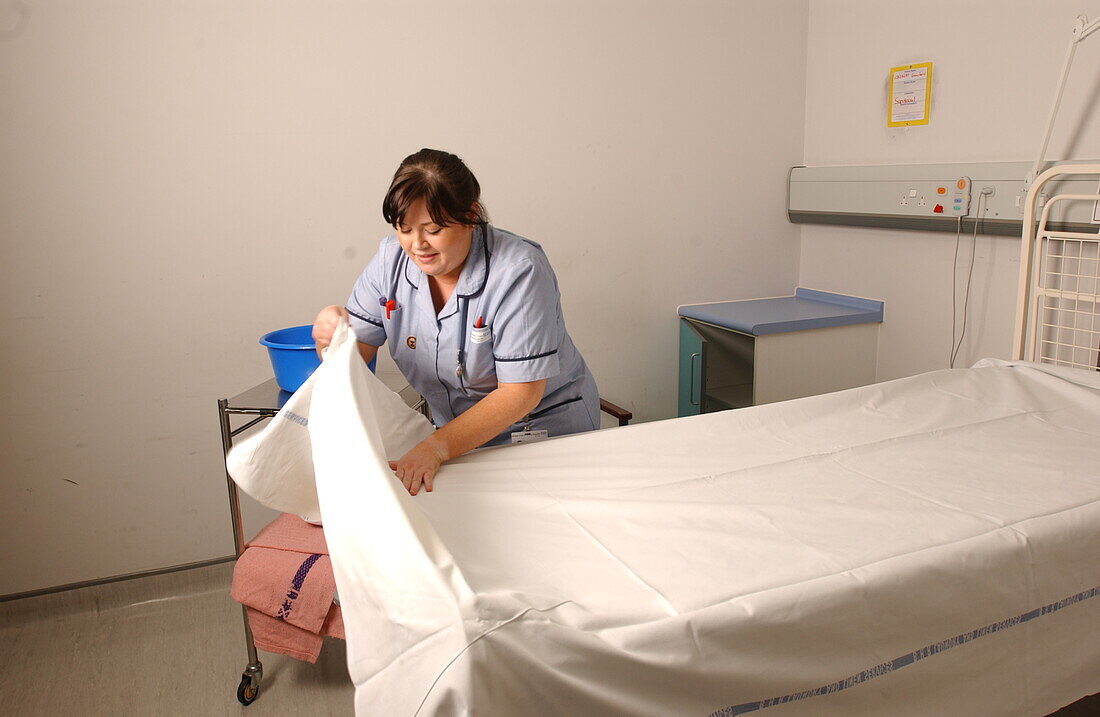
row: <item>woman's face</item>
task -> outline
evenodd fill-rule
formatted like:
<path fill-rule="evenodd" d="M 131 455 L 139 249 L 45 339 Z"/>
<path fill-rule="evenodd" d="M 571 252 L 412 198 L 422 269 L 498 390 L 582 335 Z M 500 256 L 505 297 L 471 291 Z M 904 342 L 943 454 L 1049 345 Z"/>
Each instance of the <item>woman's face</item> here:
<path fill-rule="evenodd" d="M 429 276 L 457 281 L 469 252 L 472 241 L 473 227 L 469 225 L 453 224 L 442 227 L 432 219 L 423 200 L 416 200 L 408 209 L 396 227 L 398 240 L 403 250 L 423 273 Z"/>

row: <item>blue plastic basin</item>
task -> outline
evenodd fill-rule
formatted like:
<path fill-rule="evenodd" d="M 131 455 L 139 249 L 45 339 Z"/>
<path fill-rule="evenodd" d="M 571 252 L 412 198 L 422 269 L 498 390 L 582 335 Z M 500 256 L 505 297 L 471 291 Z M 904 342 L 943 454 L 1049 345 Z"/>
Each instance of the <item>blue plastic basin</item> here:
<path fill-rule="evenodd" d="M 267 348 L 274 372 L 277 384 L 285 391 L 293 393 L 305 382 L 321 363 L 316 351 L 316 346 L 312 336 L 312 324 L 273 331 L 261 337 L 259 343 Z M 371 372 L 375 372 L 377 357 L 369 362 L 368 367 Z"/>
<path fill-rule="evenodd" d="M 320 364 L 312 334 L 312 324 L 273 331 L 262 336 L 259 343 L 267 348 L 277 383 L 282 389 L 293 393 L 299 388 Z"/>

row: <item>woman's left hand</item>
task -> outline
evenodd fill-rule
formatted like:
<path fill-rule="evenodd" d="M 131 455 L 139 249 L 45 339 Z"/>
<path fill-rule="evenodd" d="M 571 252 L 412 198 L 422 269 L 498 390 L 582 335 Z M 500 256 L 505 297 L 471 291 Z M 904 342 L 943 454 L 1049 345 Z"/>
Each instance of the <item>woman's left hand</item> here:
<path fill-rule="evenodd" d="M 428 492 L 432 492 L 434 476 L 442 462 L 446 461 L 445 447 L 433 435 L 416 445 L 397 461 L 389 461 L 389 466 L 412 496 L 416 496 L 422 484 Z"/>

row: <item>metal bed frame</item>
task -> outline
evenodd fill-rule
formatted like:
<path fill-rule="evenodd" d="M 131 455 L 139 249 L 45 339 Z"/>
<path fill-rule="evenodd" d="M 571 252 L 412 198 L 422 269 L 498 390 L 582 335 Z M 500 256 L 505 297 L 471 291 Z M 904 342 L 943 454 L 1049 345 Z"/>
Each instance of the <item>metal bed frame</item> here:
<path fill-rule="evenodd" d="M 274 377 L 231 398 L 218 398 L 218 410 L 223 452 L 223 458 L 227 458 L 235 437 L 276 415 L 292 394 L 279 388 Z M 249 705 L 258 697 L 263 676 L 263 665 L 259 659 L 253 635 L 248 621 L 246 607 L 241 605 L 248 662 L 243 671 L 237 690 L 237 699 L 243 705 Z M 240 503 L 239 489 L 226 469 L 226 477 L 236 559 L 240 557 L 246 546 Z M 406 384 L 404 388 L 398 389 L 390 385 L 410 407 L 429 416 L 426 402 Z M 617 421 L 619 426 L 626 426 L 633 417 L 632 413 L 602 398 L 599 407 Z M 252 418 L 236 428 L 232 427 L 231 416 L 248 416 Z M 386 383 L 384 375 L 379 377 Z"/>
<path fill-rule="evenodd" d="M 1022 230 L 1018 298 L 1013 349 L 1014 359 L 1100 370 L 1100 324 L 1100 234 L 1093 232 L 1057 231 L 1047 227 L 1052 211 L 1056 205 L 1074 202 L 1099 202 L 1100 194 L 1056 194 L 1040 205 L 1047 184 L 1067 175 L 1089 175 L 1094 178 L 1100 177 L 1100 164 L 1066 164 L 1051 167 L 1038 176 L 1027 194 Z"/>

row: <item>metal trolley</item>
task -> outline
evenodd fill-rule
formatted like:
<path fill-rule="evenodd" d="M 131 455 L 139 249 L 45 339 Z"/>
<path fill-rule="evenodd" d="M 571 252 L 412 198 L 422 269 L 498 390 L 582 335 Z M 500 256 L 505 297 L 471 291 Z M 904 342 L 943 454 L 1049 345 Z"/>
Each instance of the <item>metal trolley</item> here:
<path fill-rule="evenodd" d="M 218 400 L 219 419 L 224 457 L 228 455 L 236 436 L 254 426 L 276 415 L 292 394 L 282 390 L 273 378 L 231 398 L 222 398 Z M 252 632 L 247 617 L 246 608 L 241 606 L 248 661 L 237 689 L 237 698 L 242 705 L 250 705 L 258 696 L 263 674 L 263 666 L 259 659 Z M 238 488 L 226 469 L 230 511 L 236 557 L 240 558 L 245 546 Z M 232 415 L 251 416 L 250 420 L 235 428 L 230 424 Z"/>
<path fill-rule="evenodd" d="M 279 388 L 274 377 L 231 398 L 218 399 L 218 409 L 223 451 L 223 458 L 228 456 L 235 437 L 262 422 L 275 416 L 292 394 Z M 248 660 L 237 688 L 237 700 L 244 705 L 249 705 L 258 697 L 263 675 L 263 667 L 258 655 L 245 607 L 241 606 Z M 239 490 L 226 469 L 226 478 L 236 558 L 240 557 L 245 548 Z M 406 384 L 403 388 L 390 387 L 400 395 L 408 406 L 427 414 L 427 406 L 423 399 Z M 601 410 L 612 416 L 620 426 L 627 425 L 632 417 L 632 413 L 601 398 Z M 231 425 L 231 416 L 252 417 L 235 428 Z M 378 375 L 383 382 L 389 384 L 388 375 Z"/>

